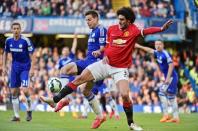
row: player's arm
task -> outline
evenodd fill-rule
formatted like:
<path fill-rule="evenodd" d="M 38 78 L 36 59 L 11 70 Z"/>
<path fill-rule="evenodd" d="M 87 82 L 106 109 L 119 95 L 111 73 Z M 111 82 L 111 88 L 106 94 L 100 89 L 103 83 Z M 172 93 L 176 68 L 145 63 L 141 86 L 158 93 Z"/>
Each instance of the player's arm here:
<path fill-rule="evenodd" d="M 2 71 L 3 78 L 5 76 L 7 72 L 6 71 L 6 64 L 7 56 L 8 52 L 4 51 L 3 54 L 3 61 L 2 59 L 3 63 L 3 73 Z"/>
<path fill-rule="evenodd" d="M 141 29 L 141 34 L 144 38 L 145 35 L 153 34 L 157 33 L 162 32 L 168 29 L 169 27 L 173 22 L 173 20 L 169 19 L 171 20 L 169 20 L 161 27 L 152 27 L 146 28 L 142 30 Z"/>
<path fill-rule="evenodd" d="M 74 37 L 72 45 L 71 51 L 74 55 L 76 53 L 77 43 L 78 35 L 76 34 L 74 34 Z"/>
<path fill-rule="evenodd" d="M 33 68 L 36 63 L 33 52 L 34 52 L 34 47 L 31 41 L 27 38 L 26 39 L 26 43 L 27 41 L 29 55 L 31 62 L 31 67 L 29 73 L 31 78 L 33 75 Z"/>
<path fill-rule="evenodd" d="M 9 46 L 10 48 L 8 41 L 8 39 L 6 39 L 5 44 L 3 55 L 3 61 L 2 59 L 3 65 L 3 70 L 2 75 L 5 76 L 7 72 L 6 71 L 6 64 L 7 56 L 10 51 L 10 50 Z"/>
<path fill-rule="evenodd" d="M 151 54 L 154 54 L 154 49 L 148 47 L 142 46 L 136 43 L 135 46 L 135 48 L 143 50 Z"/>
<path fill-rule="evenodd" d="M 165 81 L 166 84 L 170 84 L 170 81 L 171 77 L 174 67 L 173 63 L 169 63 L 168 73 L 166 78 Z"/>
<path fill-rule="evenodd" d="M 171 76 L 174 69 L 174 67 L 171 56 L 166 52 L 165 54 L 167 59 L 167 63 L 169 64 L 167 76 L 165 80 L 165 84 L 169 84 L 170 82 Z"/>

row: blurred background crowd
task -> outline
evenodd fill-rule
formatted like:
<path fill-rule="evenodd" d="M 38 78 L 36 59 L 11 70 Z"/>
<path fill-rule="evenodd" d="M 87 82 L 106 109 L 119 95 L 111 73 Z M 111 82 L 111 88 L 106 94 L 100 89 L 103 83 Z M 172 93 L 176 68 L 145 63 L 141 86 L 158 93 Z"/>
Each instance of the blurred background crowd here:
<path fill-rule="evenodd" d="M 5 17 L 13 17 L 34 16 L 65 16 L 78 18 L 82 18 L 84 13 L 88 10 L 92 9 L 97 10 L 102 18 L 115 18 L 116 14 L 112 7 L 111 0 L 3 0 L 0 4 L 0 16 Z M 178 15 L 174 8 L 173 4 L 171 0 L 131 0 L 131 5 L 136 14 L 137 18 L 146 17 L 150 17 L 169 18 L 175 18 L 176 15 Z M 184 18 L 184 14 L 179 14 L 178 18 Z"/>

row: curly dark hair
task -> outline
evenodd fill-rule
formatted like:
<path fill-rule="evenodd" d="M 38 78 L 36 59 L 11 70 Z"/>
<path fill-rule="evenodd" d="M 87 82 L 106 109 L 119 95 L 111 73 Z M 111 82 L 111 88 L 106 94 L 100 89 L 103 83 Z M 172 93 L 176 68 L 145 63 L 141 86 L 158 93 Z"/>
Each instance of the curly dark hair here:
<path fill-rule="evenodd" d="M 136 19 L 135 14 L 131 8 L 129 7 L 124 7 L 120 8 L 117 12 L 117 16 L 121 15 L 125 16 L 125 17 L 128 21 L 129 19 L 131 23 L 134 23 L 135 19 Z"/>

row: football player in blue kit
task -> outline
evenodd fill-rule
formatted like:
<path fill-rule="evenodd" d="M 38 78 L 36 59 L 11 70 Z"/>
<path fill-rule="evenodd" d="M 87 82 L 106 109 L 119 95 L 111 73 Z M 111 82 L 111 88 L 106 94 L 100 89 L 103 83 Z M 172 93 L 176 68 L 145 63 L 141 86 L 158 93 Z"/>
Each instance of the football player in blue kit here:
<path fill-rule="evenodd" d="M 99 16 L 97 12 L 93 10 L 92 10 L 85 12 L 85 17 L 87 24 L 92 31 L 91 32 L 89 35 L 88 42 L 88 47 L 86 57 L 85 59 L 76 61 L 77 62 L 72 62 L 66 65 L 61 68 L 60 74 L 71 75 L 78 75 L 89 65 L 102 59 L 103 57 L 103 53 L 104 47 L 106 43 L 106 34 L 107 30 L 103 26 L 99 24 Z M 96 114 L 97 116 L 93 123 L 91 128 L 98 128 L 106 119 L 103 115 L 99 105 L 100 105 L 98 100 L 95 96 L 93 92 L 90 93 L 90 90 L 85 89 L 81 91 L 83 91 L 83 93 L 89 102 L 90 105 L 93 110 Z M 67 105 L 68 103 L 66 99 L 63 99 L 57 104 L 56 109 L 60 110 L 63 106 Z M 99 81 L 95 83 L 95 84 L 96 89 L 97 87 L 103 84 L 103 81 Z M 90 82 L 85 86 L 92 88 L 93 84 Z M 45 97 L 43 97 L 41 95 L 41 100 L 45 102 Z"/>
<path fill-rule="evenodd" d="M 162 41 L 158 40 L 156 41 L 155 42 L 155 50 L 151 48 L 145 47 L 138 44 L 135 45 L 135 47 L 143 50 L 154 55 L 155 59 L 158 64 L 161 71 L 164 75 L 165 79 L 164 83 L 160 86 L 158 95 L 161 101 L 162 108 L 163 112 L 163 116 L 160 121 L 161 122 L 168 122 L 179 123 L 180 121 L 178 111 L 178 106 L 176 98 L 177 91 L 178 77 L 176 70 L 175 71 L 171 56 L 165 49 L 164 51 L 164 44 Z M 170 117 L 168 113 L 168 105 L 170 105 L 172 109 L 173 113 L 173 118 Z"/>
<path fill-rule="evenodd" d="M 30 40 L 22 35 L 21 34 L 21 26 L 19 23 L 15 22 L 11 24 L 11 30 L 13 34 L 13 36 L 7 38 L 5 42 L 5 47 L 3 55 L 3 76 L 7 75 L 6 68 L 7 54 L 10 53 L 12 54 L 12 61 L 10 79 L 10 83 L 9 87 L 11 88 L 12 100 L 13 109 L 14 113 L 14 118 L 13 116 L 12 121 L 20 121 L 19 108 L 19 99 L 20 87 L 24 87 L 22 89 L 27 99 L 27 104 L 26 106 L 27 110 L 27 114 L 26 121 L 31 121 L 32 119 L 31 101 L 28 89 L 29 83 L 29 75 L 32 76 L 33 74 L 33 70 L 31 67 L 32 60 L 34 48 Z"/>

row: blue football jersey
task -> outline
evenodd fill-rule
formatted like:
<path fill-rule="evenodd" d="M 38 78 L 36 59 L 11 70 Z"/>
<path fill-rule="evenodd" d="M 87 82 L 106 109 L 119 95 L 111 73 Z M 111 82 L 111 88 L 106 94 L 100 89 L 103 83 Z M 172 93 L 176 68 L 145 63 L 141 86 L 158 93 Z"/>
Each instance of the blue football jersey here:
<path fill-rule="evenodd" d="M 92 52 L 100 49 L 100 46 L 105 46 L 106 42 L 106 35 L 107 31 L 106 28 L 101 25 L 97 26 L 96 28 L 92 29 L 92 31 L 89 36 L 88 41 L 88 45 L 87 56 L 88 60 L 89 58 L 94 59 L 98 59 L 96 58 L 92 55 Z M 98 57 L 101 59 L 104 56 L 102 55 Z"/>
<path fill-rule="evenodd" d="M 160 51 L 155 50 L 154 52 L 154 56 L 156 59 L 160 69 L 164 75 L 165 77 L 165 79 L 168 73 L 169 63 L 172 63 L 172 59 L 171 56 L 166 50 Z M 172 75 L 173 77 L 177 77 L 177 74 L 174 68 Z"/>
<path fill-rule="evenodd" d="M 21 64 L 23 67 L 26 63 L 29 67 L 30 66 L 31 60 L 29 56 L 30 52 L 32 54 L 34 50 L 34 49 L 33 45 L 29 39 L 21 35 L 19 39 L 15 41 L 13 37 L 8 37 L 5 42 L 5 49 L 3 49 L 7 52 L 10 52 L 12 55 L 12 66 L 17 65 L 15 66 L 20 66 Z"/>
<path fill-rule="evenodd" d="M 75 53 L 74 55 L 71 51 L 68 57 L 64 57 L 60 58 L 57 65 L 56 66 L 57 69 L 60 69 L 65 65 L 71 62 L 75 61 Z"/>

